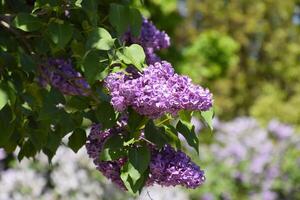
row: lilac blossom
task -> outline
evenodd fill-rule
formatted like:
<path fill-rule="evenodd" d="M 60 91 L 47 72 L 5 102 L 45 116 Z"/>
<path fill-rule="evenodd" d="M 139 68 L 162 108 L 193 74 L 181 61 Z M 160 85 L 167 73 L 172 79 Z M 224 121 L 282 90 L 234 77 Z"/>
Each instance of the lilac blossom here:
<path fill-rule="evenodd" d="M 291 136 L 294 131 L 292 126 L 290 126 L 286 124 L 282 123 L 275 119 L 274 119 L 270 121 L 268 125 L 268 129 L 276 138 L 281 139 L 285 139 Z"/>
<path fill-rule="evenodd" d="M 61 91 L 63 94 L 70 95 L 78 95 L 87 96 L 89 93 L 90 86 L 89 85 L 82 76 L 79 72 L 75 71 L 72 65 L 70 60 L 58 59 L 49 59 L 47 63 L 44 65 L 40 66 L 40 75 L 39 80 L 42 86 L 46 86 L 46 84 L 49 84 Z"/>
<path fill-rule="evenodd" d="M 112 73 L 107 77 L 105 81 L 111 95 L 112 96 L 111 103 L 117 111 L 122 112 L 129 106 L 132 106 L 139 114 L 147 116 L 151 118 L 157 118 L 167 113 L 174 115 L 179 111 L 183 109 L 192 111 L 194 110 L 207 111 L 212 105 L 212 95 L 209 90 L 193 84 L 190 78 L 176 74 L 170 63 L 164 61 L 158 62 L 144 69 L 143 73 L 137 78 L 131 78 L 123 73 L 122 72 Z"/>
<path fill-rule="evenodd" d="M 150 183 L 156 183 L 163 186 L 173 186 L 180 185 L 184 186 L 188 188 L 195 188 L 201 185 L 205 180 L 204 171 L 201 170 L 199 166 L 192 162 L 190 158 L 184 153 L 180 151 L 177 151 L 169 145 L 165 145 L 161 151 L 155 150 L 152 152 L 152 156 L 150 164 L 150 179 L 147 181 Z"/>
<path fill-rule="evenodd" d="M 187 155 L 180 151 L 177 151 L 168 145 L 165 145 L 160 151 L 154 148 L 152 150 L 151 155 L 151 159 L 149 167 L 150 171 L 148 179 L 146 185 L 158 184 L 162 186 L 175 186 L 179 185 L 184 186 L 188 188 L 195 188 L 201 185 L 205 181 L 204 172 L 194 163 L 191 160 Z M 113 128 L 102 131 L 100 129 L 100 125 L 93 125 L 89 134 L 86 146 L 89 157 L 93 159 L 94 163 L 99 171 L 105 176 L 117 185 L 122 189 L 126 190 L 126 189 L 120 177 L 120 171 L 121 167 L 126 163 L 127 158 L 121 158 L 117 160 L 111 161 L 102 161 L 99 159 L 103 146 L 104 142 L 110 137 L 115 134 L 119 134 L 120 135 L 124 134 L 124 130 L 121 125 Z"/>
<path fill-rule="evenodd" d="M 160 61 L 160 59 L 155 53 L 155 51 L 162 49 L 167 48 L 170 46 L 170 37 L 163 31 L 158 30 L 153 24 L 152 22 L 146 19 L 144 19 L 141 27 L 141 31 L 139 36 L 138 37 L 134 37 L 129 30 L 123 37 L 123 41 L 127 43 L 127 44 L 131 44 L 136 43 L 142 46 L 146 55 L 146 60 L 147 64 L 153 64 L 156 62 Z"/>

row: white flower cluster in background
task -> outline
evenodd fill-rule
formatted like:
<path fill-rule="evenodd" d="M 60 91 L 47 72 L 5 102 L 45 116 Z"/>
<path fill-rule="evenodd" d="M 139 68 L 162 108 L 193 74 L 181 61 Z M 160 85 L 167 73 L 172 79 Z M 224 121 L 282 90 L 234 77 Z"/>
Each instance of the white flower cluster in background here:
<path fill-rule="evenodd" d="M 87 156 L 85 148 L 80 149 L 78 153 L 76 154 L 66 147 L 63 146 L 59 148 L 50 165 L 49 165 L 47 157 L 43 154 L 39 154 L 35 161 L 24 159 L 19 163 L 16 161 L 10 168 L 5 170 L 0 168 L 0 200 L 73 200 L 133 200 L 134 198 L 129 196 L 104 178 L 101 175 L 97 170 L 95 170 L 92 162 Z M 188 199 L 188 195 L 178 188 L 163 188 L 159 186 L 154 186 L 152 187 L 146 188 L 138 198 L 138 200 L 149 200 L 153 199 L 158 200 L 170 199 L 175 200 L 184 200 Z M 5 152 L 0 148 L 0 163 L 6 156 Z"/>

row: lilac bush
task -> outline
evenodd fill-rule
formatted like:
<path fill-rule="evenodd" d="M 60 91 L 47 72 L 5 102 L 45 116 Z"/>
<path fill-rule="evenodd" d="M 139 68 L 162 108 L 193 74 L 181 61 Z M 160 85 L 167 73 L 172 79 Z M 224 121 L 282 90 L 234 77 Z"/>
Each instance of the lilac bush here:
<path fill-rule="evenodd" d="M 282 123 L 275 119 L 274 119 L 270 121 L 268 125 L 268 129 L 273 135 L 279 139 L 283 140 L 290 137 L 293 133 L 294 131 L 292 126 Z"/>
<path fill-rule="evenodd" d="M 0 27 L 5 31 L 2 35 L 9 38 L 1 47 L 5 52 L 1 70 L 0 107 L 0 146 L 10 154 L 18 148 L 18 160 L 33 158 L 41 152 L 47 155 L 50 163 L 63 141 L 64 136 L 69 135 L 67 146 L 76 152 L 85 145 L 98 170 L 119 187 L 133 194 L 140 193 L 145 185 L 158 184 L 164 186 L 173 186 L 180 185 L 189 188 L 196 188 L 204 182 L 204 172 L 185 154 L 181 151 L 177 132 L 181 132 L 198 153 L 198 140 L 188 119 L 193 110 L 206 115 L 203 119 L 210 126 L 213 115 L 211 91 L 193 83 L 189 77 L 177 74 L 170 63 L 161 60 L 156 52 L 170 46 L 170 38 L 165 32 L 157 29 L 152 22 L 144 18 L 134 2 L 105 2 L 95 1 L 67 1 L 62 4 L 58 2 L 32 2 L 26 7 L 21 4 L 14 9 L 7 1 L 2 2 L 7 13 L 1 19 Z M 67 185 L 59 188 L 60 193 L 71 192 L 79 187 L 75 180 L 68 183 L 61 181 L 58 185 Z M 56 181 L 51 179 L 50 183 L 42 181 L 36 193 L 40 193 L 46 187 Z M 106 141 L 113 137 L 115 141 L 106 145 Z M 91 134 L 87 137 L 86 130 L 91 126 Z M 27 179 L 35 179 L 35 174 L 29 174 Z M 60 180 L 59 175 L 53 172 L 54 179 Z M 66 172 L 65 176 L 72 180 L 70 173 Z M 70 164 L 69 169 L 77 171 Z M 18 45 L 12 49 L 10 45 Z M 105 159 L 101 158 L 104 151 Z M 121 119 L 125 116 L 126 120 Z"/>

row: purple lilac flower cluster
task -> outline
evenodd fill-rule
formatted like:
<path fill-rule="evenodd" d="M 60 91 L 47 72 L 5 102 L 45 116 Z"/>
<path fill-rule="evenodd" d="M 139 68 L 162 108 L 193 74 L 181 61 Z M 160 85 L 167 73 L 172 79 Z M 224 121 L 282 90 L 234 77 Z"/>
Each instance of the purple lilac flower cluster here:
<path fill-rule="evenodd" d="M 268 129 L 276 138 L 281 139 L 285 139 L 289 137 L 293 134 L 294 130 L 292 126 L 282 123 L 275 119 L 274 119 L 270 121 L 268 125 Z"/>
<path fill-rule="evenodd" d="M 195 188 L 201 185 L 205 180 L 204 171 L 201 170 L 199 166 L 192 162 L 190 158 L 184 153 L 180 151 L 175 151 L 175 149 L 168 145 L 165 145 L 161 151 L 153 150 L 152 155 L 150 166 L 150 176 L 149 183 L 156 183 L 162 186 L 173 186 L 180 185 L 184 186 L 188 188 Z"/>
<path fill-rule="evenodd" d="M 146 60 L 147 64 L 152 64 L 160 61 L 160 59 L 155 53 L 155 51 L 165 48 L 168 48 L 170 45 L 170 37 L 163 31 L 158 30 L 153 24 L 152 22 L 146 19 L 144 19 L 141 28 L 141 32 L 139 36 L 140 37 L 135 37 L 129 32 L 126 33 L 123 37 L 123 41 L 127 43 L 127 44 L 131 44 L 135 43 L 140 44 L 143 48 L 145 52 L 146 56 Z"/>
<path fill-rule="evenodd" d="M 40 66 L 41 71 L 40 72 L 41 74 L 39 78 L 41 85 L 46 86 L 47 84 L 51 84 L 51 85 L 59 90 L 64 94 L 69 95 L 78 95 L 87 96 L 89 93 L 90 86 L 89 85 L 82 76 L 79 72 L 75 71 L 70 60 L 58 59 L 49 59 L 47 63 L 44 65 Z"/>
<path fill-rule="evenodd" d="M 106 86 L 109 90 L 112 97 L 111 102 L 115 109 L 120 112 L 124 111 L 127 106 L 132 106 L 136 111 L 142 115 L 145 115 L 151 118 L 158 118 L 166 113 L 170 113 L 176 115 L 178 111 L 182 109 L 187 110 L 196 110 L 207 111 L 212 105 L 212 95 L 209 90 L 193 84 L 190 78 L 176 74 L 170 63 L 164 61 L 148 66 L 138 78 L 131 78 L 123 73 L 122 72 L 112 73 L 105 79 Z"/>
<path fill-rule="evenodd" d="M 153 148 L 151 152 L 150 173 L 146 185 L 150 185 L 157 184 L 164 186 L 173 186 L 180 185 L 184 186 L 188 188 L 195 188 L 202 184 L 205 180 L 204 173 L 197 165 L 193 163 L 187 155 L 180 151 L 176 151 L 168 145 L 167 145 L 160 150 Z M 94 163 L 99 171 L 105 176 L 117 185 L 122 189 L 126 189 L 120 177 L 120 169 L 125 163 L 127 159 L 123 158 L 113 161 L 101 161 L 99 158 L 104 142 L 110 137 L 115 134 L 124 134 L 123 124 L 119 125 L 113 128 L 102 131 L 100 129 L 100 125 L 93 125 L 90 133 L 88 137 L 86 146 L 88 155 L 93 159 Z"/>

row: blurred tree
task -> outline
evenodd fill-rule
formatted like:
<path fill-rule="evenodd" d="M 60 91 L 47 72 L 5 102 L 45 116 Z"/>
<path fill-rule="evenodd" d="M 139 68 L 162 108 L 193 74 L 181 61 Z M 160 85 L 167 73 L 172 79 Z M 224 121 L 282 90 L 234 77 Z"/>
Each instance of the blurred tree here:
<path fill-rule="evenodd" d="M 203 84 L 210 84 L 215 97 L 218 115 L 224 118 L 231 118 L 238 114 L 251 114 L 265 121 L 275 117 L 287 122 L 296 123 L 300 122 L 300 111 L 294 109 L 297 104 L 299 97 L 300 82 L 298 78 L 300 74 L 299 61 L 300 56 L 299 19 L 299 5 L 296 0 L 285 1 L 275 0 L 260 1 L 256 0 L 252 1 L 248 0 L 239 1 L 235 0 L 219 0 L 215 1 L 203 0 L 191 0 L 185 1 L 186 11 L 182 24 L 178 25 L 175 31 L 176 38 L 185 38 L 182 40 L 178 40 L 174 43 L 179 49 L 188 44 L 188 49 L 199 50 L 193 53 L 200 56 L 197 58 L 187 56 L 184 64 L 177 66 L 179 71 L 190 72 L 187 74 L 198 73 L 201 68 L 210 67 L 210 63 L 199 62 L 198 58 L 207 56 L 207 48 L 197 48 L 200 42 L 207 30 L 212 30 L 220 35 L 219 39 L 227 35 L 231 37 L 239 44 L 240 48 L 238 53 L 239 61 L 225 72 L 224 76 L 212 81 L 208 79 Z M 219 57 L 211 59 L 217 62 L 223 56 L 220 52 Z M 277 93 L 271 91 L 281 91 L 280 100 Z M 271 85 L 273 89 L 269 92 L 268 85 Z M 223 47 L 227 51 L 231 51 L 227 47 Z M 217 49 L 217 45 L 210 44 Z M 225 67 L 227 65 L 219 63 Z M 192 76 L 197 78 L 197 74 Z M 287 117 L 288 114 L 293 117 Z"/>

